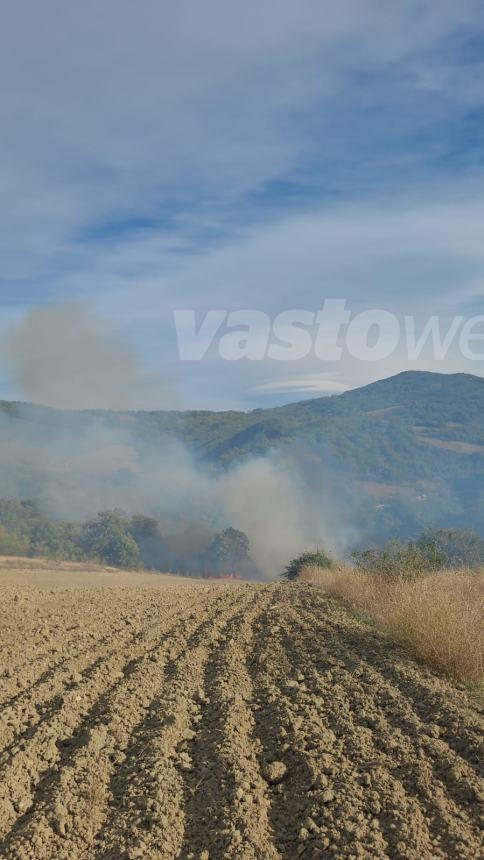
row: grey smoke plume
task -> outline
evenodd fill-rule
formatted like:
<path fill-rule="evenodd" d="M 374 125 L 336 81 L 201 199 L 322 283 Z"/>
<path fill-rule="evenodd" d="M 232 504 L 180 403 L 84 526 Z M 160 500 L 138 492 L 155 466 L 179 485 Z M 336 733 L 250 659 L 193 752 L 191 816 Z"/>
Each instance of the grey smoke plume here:
<path fill-rule="evenodd" d="M 103 408 L 108 409 L 140 409 L 173 408 L 176 400 L 165 381 L 149 377 L 143 370 L 135 353 L 119 336 L 109 331 L 109 326 L 84 303 L 67 303 L 32 309 L 6 336 L 2 345 L 2 354 L 15 384 L 31 402 L 67 409 Z"/>
<path fill-rule="evenodd" d="M 270 578 L 282 570 L 291 558 L 304 549 L 311 548 L 321 542 L 335 551 L 343 549 L 329 535 L 330 530 L 328 522 L 330 511 L 322 493 L 318 500 L 310 495 L 297 464 L 280 454 L 251 460 L 231 470 L 219 479 L 217 489 L 228 517 L 250 536 L 252 556 L 265 575 Z"/>
<path fill-rule="evenodd" d="M 340 555 L 356 535 L 342 523 L 350 521 L 348 501 L 341 501 L 341 475 L 334 475 L 321 461 L 317 467 L 312 457 L 308 476 L 304 452 L 288 451 L 252 458 L 222 471 L 199 461 L 179 440 L 164 435 L 156 421 L 147 422 L 146 417 L 119 413 L 61 412 L 19 405 L 13 413 L 0 411 L 0 476 L 2 497 L 37 497 L 50 514 L 65 519 L 81 519 L 118 506 L 129 514 L 144 513 L 158 518 L 162 531 L 190 553 L 203 550 L 215 532 L 230 525 L 248 534 L 253 560 L 263 578 L 275 578 L 294 555 L 319 543 Z M 101 322 L 84 306 L 65 305 L 32 311 L 8 336 L 6 351 L 18 385 L 29 399 L 71 409 L 93 407 L 134 408 L 133 387 L 142 398 L 152 393 L 153 380 L 146 380 L 134 355 L 105 331 Z"/>
<path fill-rule="evenodd" d="M 281 452 L 247 460 L 222 471 L 200 462 L 179 441 L 160 435 L 157 441 L 144 439 L 139 427 L 124 426 L 127 416 L 122 414 L 56 413 L 24 407 L 23 417 L 5 416 L 0 417 L 0 478 L 3 497 L 37 497 L 48 514 L 64 519 L 83 519 L 105 509 L 121 508 L 129 514 L 144 513 L 155 517 L 160 522 L 162 534 L 173 540 L 178 550 L 193 555 L 204 550 L 216 532 L 230 525 L 247 533 L 251 547 L 251 557 L 263 578 L 275 578 L 296 553 L 322 545 L 339 557 L 357 537 L 347 524 L 354 522 L 354 512 L 341 490 L 341 476 L 330 472 L 324 464 L 311 466 L 311 483 L 297 453 Z"/>

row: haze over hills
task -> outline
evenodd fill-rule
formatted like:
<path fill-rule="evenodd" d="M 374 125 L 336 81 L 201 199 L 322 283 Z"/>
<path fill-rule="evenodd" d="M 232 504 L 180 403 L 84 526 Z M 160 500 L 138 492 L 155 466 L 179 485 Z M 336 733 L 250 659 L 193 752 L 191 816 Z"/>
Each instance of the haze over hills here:
<path fill-rule="evenodd" d="M 276 457 L 280 471 L 286 462 L 298 462 L 298 473 L 314 487 L 315 473 L 334 502 L 335 510 L 342 504 L 341 517 L 347 516 L 357 523 L 357 533 L 372 539 L 413 534 L 421 526 L 434 525 L 484 528 L 484 379 L 466 374 L 449 375 L 421 372 L 406 372 L 343 394 L 248 412 L 170 411 L 136 412 L 81 411 L 69 412 L 24 403 L 0 402 L 2 497 L 44 497 L 48 480 L 50 497 L 59 499 L 81 476 L 92 505 L 102 487 L 99 505 L 111 501 L 129 509 L 131 497 L 140 498 L 133 482 L 147 450 L 162 476 L 167 458 L 166 447 L 176 440 L 205 471 L 218 473 L 250 459 Z M 159 494 L 175 491 L 161 483 Z M 106 486 L 113 488 L 112 496 L 106 496 Z"/>

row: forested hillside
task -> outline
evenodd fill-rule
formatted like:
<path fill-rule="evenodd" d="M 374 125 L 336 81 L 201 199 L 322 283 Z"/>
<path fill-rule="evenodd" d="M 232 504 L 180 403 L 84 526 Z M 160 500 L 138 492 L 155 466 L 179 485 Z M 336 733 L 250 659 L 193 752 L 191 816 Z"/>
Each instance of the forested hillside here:
<path fill-rule="evenodd" d="M 61 488 L 80 457 L 84 473 L 91 471 L 121 487 L 135 470 L 140 451 L 149 449 L 153 456 L 168 439 L 177 439 L 207 468 L 219 471 L 248 458 L 280 450 L 330 472 L 334 487 L 341 477 L 341 491 L 366 500 L 359 515 L 369 537 L 414 533 L 420 526 L 435 525 L 482 528 L 484 521 L 484 378 L 461 374 L 445 375 L 417 372 L 409 372 L 336 396 L 314 399 L 271 409 L 242 412 L 64 412 L 32 405 L 4 402 L 0 404 L 2 453 L 0 464 L 4 498 L 35 498 L 41 495 L 47 467 Z"/>

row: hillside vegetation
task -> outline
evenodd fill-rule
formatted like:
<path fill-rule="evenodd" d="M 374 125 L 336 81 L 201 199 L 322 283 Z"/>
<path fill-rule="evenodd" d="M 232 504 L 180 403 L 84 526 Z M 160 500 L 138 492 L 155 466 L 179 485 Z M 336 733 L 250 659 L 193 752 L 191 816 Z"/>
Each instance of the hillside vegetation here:
<path fill-rule="evenodd" d="M 97 411 L 63 412 L 32 405 L 0 402 L 0 436 L 3 454 L 0 458 L 0 475 L 5 497 L 37 498 L 46 479 L 28 445 L 33 441 L 62 435 L 61 451 L 49 450 L 51 480 L 61 485 L 75 460 L 80 438 L 84 440 L 102 435 L 114 434 L 119 441 L 103 450 L 102 479 L 128 488 L 137 453 L 147 446 L 154 452 L 166 437 L 178 440 L 210 468 L 221 469 L 249 457 L 264 455 L 275 450 L 288 452 L 311 471 L 319 464 L 337 493 L 350 495 L 353 507 L 351 514 L 365 539 L 409 536 L 429 525 L 472 527 L 482 533 L 484 520 L 484 379 L 464 374 L 448 375 L 408 372 L 340 395 L 249 412 L 152 412 L 118 413 Z M 84 456 L 84 473 L 101 468 L 95 457 L 90 465 Z"/>

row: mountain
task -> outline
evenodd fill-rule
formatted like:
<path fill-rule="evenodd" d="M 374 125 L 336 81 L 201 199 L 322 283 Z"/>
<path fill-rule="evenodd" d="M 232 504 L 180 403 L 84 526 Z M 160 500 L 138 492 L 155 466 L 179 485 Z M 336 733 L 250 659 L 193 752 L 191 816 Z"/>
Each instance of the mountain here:
<path fill-rule="evenodd" d="M 484 379 L 466 374 L 449 375 L 421 372 L 406 372 L 343 394 L 309 400 L 269 409 L 257 409 L 252 411 L 122 412 L 95 411 L 67 412 L 22 403 L 0 402 L 0 477 L 3 497 L 41 494 L 46 466 L 64 481 L 75 459 L 81 457 L 83 469 L 100 470 L 104 478 L 121 482 L 129 476 L 142 447 L 154 451 L 169 437 L 182 442 L 197 458 L 217 469 L 276 450 L 294 452 L 336 475 L 364 501 L 370 534 L 412 533 L 421 524 L 472 526 L 482 531 L 484 517 Z"/>

